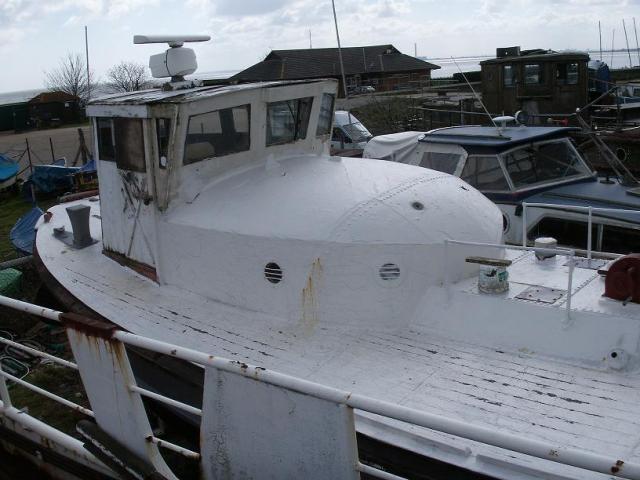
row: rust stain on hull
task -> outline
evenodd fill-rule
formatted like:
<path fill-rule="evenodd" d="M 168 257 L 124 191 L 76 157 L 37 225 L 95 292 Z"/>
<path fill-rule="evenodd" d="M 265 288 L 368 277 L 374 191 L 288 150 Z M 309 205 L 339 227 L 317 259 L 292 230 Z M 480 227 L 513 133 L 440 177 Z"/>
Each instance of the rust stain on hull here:
<path fill-rule="evenodd" d="M 318 303 L 318 291 L 322 278 L 323 269 L 320 258 L 316 258 L 312 264 L 310 272 L 305 285 L 302 291 L 302 319 L 301 324 L 305 335 L 310 335 L 313 331 L 319 320 Z"/>

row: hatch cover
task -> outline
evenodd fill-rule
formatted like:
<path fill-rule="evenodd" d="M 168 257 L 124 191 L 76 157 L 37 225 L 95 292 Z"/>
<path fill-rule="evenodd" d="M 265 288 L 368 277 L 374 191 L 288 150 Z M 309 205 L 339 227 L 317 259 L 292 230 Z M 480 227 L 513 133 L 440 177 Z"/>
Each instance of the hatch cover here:
<path fill-rule="evenodd" d="M 539 303 L 552 304 L 564 296 L 566 292 L 566 290 L 555 289 L 541 286 L 532 286 L 527 288 L 519 294 L 514 297 L 517 299 Z"/>

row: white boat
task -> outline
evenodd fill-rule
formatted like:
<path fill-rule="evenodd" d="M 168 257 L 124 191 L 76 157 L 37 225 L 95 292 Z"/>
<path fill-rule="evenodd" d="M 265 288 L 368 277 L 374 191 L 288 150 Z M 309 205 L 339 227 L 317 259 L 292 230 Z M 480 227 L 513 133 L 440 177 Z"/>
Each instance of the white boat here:
<path fill-rule="evenodd" d="M 618 160 L 613 167 L 620 174 L 611 178 L 595 173 L 576 149 L 570 138 L 571 133 L 580 130 L 573 127 L 506 125 L 506 121 L 502 126 L 462 126 L 441 128 L 426 132 L 406 132 L 377 136 L 368 142 L 363 153 L 364 157 L 395 161 L 442 171 L 460 177 L 496 203 L 502 211 L 505 242 L 516 244 L 533 244 L 536 237 L 553 236 L 561 246 L 604 252 L 628 253 L 640 250 L 640 200 L 637 182 Z M 504 117 L 493 121 L 500 123 L 514 117 Z"/>
<path fill-rule="evenodd" d="M 482 194 L 455 176 L 409 165 L 329 156 L 332 110 L 337 84 L 330 80 L 184 88 L 180 78 L 165 88 L 93 100 L 88 109 L 94 128 L 100 196 L 53 207 L 38 225 L 35 256 L 46 280 L 72 308 L 113 323 L 107 325 L 4 300 L 5 304 L 65 322 L 98 427 L 170 478 L 174 478 L 155 447 L 162 444 L 149 430 L 139 395 L 165 402 L 169 391 L 151 393 L 137 386 L 122 346 L 127 343 L 205 366 L 204 395 L 199 408 L 176 402 L 169 404 L 203 416 L 199 458 L 204 478 L 355 478 L 362 472 L 381 478 L 427 478 L 425 459 L 450 466 L 441 477 L 482 474 L 497 478 L 640 478 L 640 377 L 638 373 L 640 322 L 636 257 L 621 257 L 612 262 L 576 259 L 569 250 L 503 246 L 501 211 Z M 377 442 L 377 456 L 362 459 L 362 441 Z M 5 418 L 20 424 L 5 395 Z M 385 459 L 385 450 L 407 463 Z M 182 45 L 184 38 L 158 39 Z"/>

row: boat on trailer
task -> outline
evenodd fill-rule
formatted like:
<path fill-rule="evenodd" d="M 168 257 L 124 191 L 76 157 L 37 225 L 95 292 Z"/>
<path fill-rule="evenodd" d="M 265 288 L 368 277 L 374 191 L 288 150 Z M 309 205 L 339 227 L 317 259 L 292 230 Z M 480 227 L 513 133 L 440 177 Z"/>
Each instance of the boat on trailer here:
<path fill-rule="evenodd" d="M 512 117 L 496 120 L 502 125 L 488 126 L 462 126 L 441 128 L 426 132 L 405 132 L 374 137 L 365 148 L 363 156 L 421 166 L 455 175 L 479 190 L 498 205 L 502 212 L 505 242 L 516 244 L 533 244 L 537 237 L 554 237 L 560 245 L 586 250 L 591 248 L 586 244 L 591 237 L 593 250 L 601 252 L 629 253 L 640 250 L 640 191 L 630 172 L 616 169 L 620 175 L 610 176 L 599 175 L 593 171 L 572 143 L 570 135 L 580 130 L 574 127 L 506 125 L 507 120 L 514 121 Z"/>
<path fill-rule="evenodd" d="M 35 423 L 10 405 L 10 393 L 0 385 L 3 428 L 56 440 L 80 462 L 152 471 L 176 479 L 158 448 L 167 448 L 199 463 L 203 478 L 357 478 L 362 472 L 378 478 L 433 478 L 435 464 L 448 466 L 439 477 L 482 475 L 494 478 L 640 478 L 640 374 L 640 267 L 637 256 L 614 256 L 614 260 L 579 259 L 568 249 L 504 246 L 501 210 L 476 189 L 452 174 L 398 163 L 328 156 L 336 81 L 322 80 L 199 87 L 175 74 L 165 88 L 112 96 L 92 101 L 87 112 L 92 119 L 100 195 L 52 207 L 38 222 L 34 256 L 45 280 L 73 312 L 66 314 L 2 298 L 0 303 L 64 323 L 90 403 L 94 422 L 79 425 L 92 451 Z M 152 390 L 150 380 L 133 376 L 128 346 L 197 364 L 203 379 L 197 404 L 174 398 L 179 375 Z M 152 432 L 142 402 L 143 397 L 180 409 L 199 420 L 199 452 L 173 444 Z M 170 42 L 166 65 L 190 64 L 185 37 L 144 38 L 137 40 Z M 367 441 L 377 447 L 363 456 Z"/>

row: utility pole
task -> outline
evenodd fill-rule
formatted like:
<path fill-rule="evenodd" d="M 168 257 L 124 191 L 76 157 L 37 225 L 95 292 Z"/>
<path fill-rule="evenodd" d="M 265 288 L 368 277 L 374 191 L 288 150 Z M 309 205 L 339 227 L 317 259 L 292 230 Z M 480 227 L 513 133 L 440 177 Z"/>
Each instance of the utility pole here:
<path fill-rule="evenodd" d="M 90 100 L 91 96 L 91 86 L 90 71 L 89 62 L 88 39 L 88 34 L 87 27 L 86 24 L 84 28 L 85 32 L 85 42 L 86 64 L 87 87 L 87 102 Z"/>
<path fill-rule="evenodd" d="M 417 43 L 414 42 L 414 57 L 418 58 L 417 57 Z"/>
<path fill-rule="evenodd" d="M 312 39 L 311 30 L 309 30 L 309 47 L 310 49 L 314 48 L 312 46 Z"/>
<path fill-rule="evenodd" d="M 340 41 L 338 26 L 334 0 L 332 0 L 332 6 L 335 26 L 337 39 L 339 59 L 341 69 L 341 73 L 345 98 L 348 98 L 348 95 L 345 75 Z"/>

